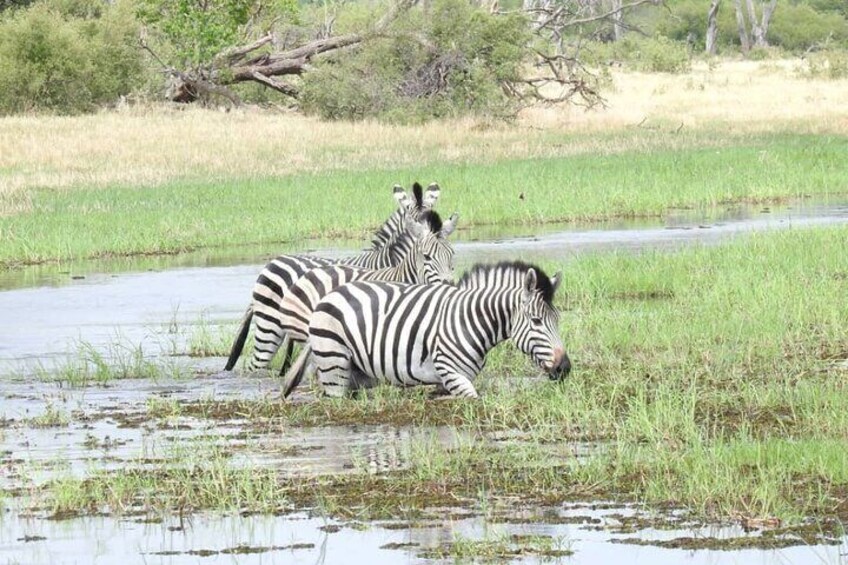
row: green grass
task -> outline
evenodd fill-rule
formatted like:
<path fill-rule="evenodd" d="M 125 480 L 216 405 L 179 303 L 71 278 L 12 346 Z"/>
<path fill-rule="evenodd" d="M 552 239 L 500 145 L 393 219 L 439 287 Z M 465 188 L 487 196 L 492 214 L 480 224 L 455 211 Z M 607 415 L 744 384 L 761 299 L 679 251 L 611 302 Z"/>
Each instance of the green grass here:
<path fill-rule="evenodd" d="M 562 332 L 576 369 L 562 384 L 522 376 L 532 372 L 526 360 L 507 345 L 494 352 L 479 382 L 480 401 L 426 401 L 422 390 L 379 388 L 360 399 L 335 399 L 293 404 L 273 400 L 149 404 L 149 418 L 188 416 L 211 420 L 246 419 L 254 430 L 280 431 L 294 425 L 334 425 L 357 422 L 458 426 L 465 438 L 450 450 L 434 441 L 412 445 L 409 469 L 384 476 L 352 475 L 279 482 L 286 498 L 299 506 L 319 506 L 334 515 L 406 519 L 432 505 L 476 504 L 481 492 L 548 504 L 566 500 L 632 499 L 663 508 L 670 504 L 710 519 L 779 517 L 795 525 L 812 516 L 822 524 L 848 519 L 848 362 L 848 226 L 741 236 L 721 246 L 687 248 L 673 253 L 605 254 L 578 257 L 562 267 L 565 276 L 557 304 L 563 311 Z M 596 439 L 598 447 L 582 457 L 570 453 L 569 444 Z M 514 432 L 521 441 L 491 442 L 491 432 Z M 175 470 L 159 473 L 158 480 L 170 480 Z"/>
<path fill-rule="evenodd" d="M 116 514 L 172 511 L 186 513 L 201 509 L 233 511 L 277 512 L 286 505 L 285 495 L 273 471 L 247 468 L 235 469 L 228 465 L 228 454 L 213 446 L 205 446 L 201 451 L 183 454 L 176 466 L 130 469 L 117 473 L 101 473 L 85 479 L 67 478 L 56 480 L 48 484 L 42 492 L 42 505 L 50 510 L 58 517 L 86 512 L 92 513 L 111 512 Z"/>
<path fill-rule="evenodd" d="M 458 536 L 452 541 L 419 553 L 422 558 L 445 560 L 449 559 L 456 563 L 479 563 L 506 562 L 520 558 L 535 557 L 541 562 L 561 562 L 560 558 L 573 555 L 573 551 L 564 547 L 563 540 L 544 535 L 518 535 L 499 534 L 487 536 L 483 539 L 476 540 Z"/>
<path fill-rule="evenodd" d="M 445 191 L 440 210 L 461 212 L 461 224 L 523 223 L 660 214 L 671 207 L 704 206 L 733 201 L 762 201 L 807 195 L 848 193 L 847 138 L 838 136 L 767 134 L 741 138 L 731 146 L 715 147 L 715 139 L 700 140 L 704 146 L 677 150 L 655 149 L 607 155 L 585 155 L 472 164 L 434 164 L 411 169 L 346 171 L 224 183 L 177 182 L 153 188 L 114 187 L 109 189 L 37 190 L 32 192 L 33 211 L 0 218 L 0 266 L 99 256 L 181 252 L 196 248 L 288 241 L 312 236 L 335 237 L 345 236 L 360 237 L 382 221 L 393 209 L 390 187 L 395 183 L 438 180 Z"/>
<path fill-rule="evenodd" d="M 189 371 L 182 367 L 173 358 L 149 356 L 141 345 L 128 343 L 119 340 L 108 345 L 105 349 L 96 347 L 88 342 L 80 342 L 75 353 L 70 354 L 60 365 L 49 367 L 40 365 L 35 368 L 35 378 L 43 382 L 53 383 L 63 386 L 75 387 L 106 384 L 115 380 L 132 378 L 143 379 L 184 378 Z"/>

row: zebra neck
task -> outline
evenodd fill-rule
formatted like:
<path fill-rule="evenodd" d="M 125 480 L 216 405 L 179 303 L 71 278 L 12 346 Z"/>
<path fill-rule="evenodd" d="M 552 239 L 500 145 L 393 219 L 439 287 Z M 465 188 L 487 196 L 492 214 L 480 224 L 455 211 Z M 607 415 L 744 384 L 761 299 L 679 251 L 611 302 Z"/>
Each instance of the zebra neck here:
<path fill-rule="evenodd" d="M 459 295 L 460 299 L 456 304 L 453 319 L 458 327 L 467 328 L 466 332 L 472 334 L 476 341 L 483 346 L 484 354 L 503 341 L 509 338 L 512 332 L 513 321 L 521 299 L 521 291 L 516 289 L 504 289 L 476 288 Z"/>
<path fill-rule="evenodd" d="M 403 256 L 402 260 L 395 266 L 385 268 L 374 272 L 373 280 L 395 281 L 409 283 L 415 283 L 420 282 L 417 268 L 418 250 L 417 245 L 413 245 Z"/>

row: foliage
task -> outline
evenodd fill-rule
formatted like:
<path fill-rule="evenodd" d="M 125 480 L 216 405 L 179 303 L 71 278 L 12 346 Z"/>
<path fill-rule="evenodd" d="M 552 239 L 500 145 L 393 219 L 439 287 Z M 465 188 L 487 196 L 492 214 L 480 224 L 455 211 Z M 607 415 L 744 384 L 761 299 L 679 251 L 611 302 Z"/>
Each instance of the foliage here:
<path fill-rule="evenodd" d="M 654 38 L 638 38 L 631 35 L 618 42 L 602 43 L 589 43 L 584 49 L 584 58 L 588 63 L 601 66 L 605 66 L 614 62 L 623 63 L 632 69 L 649 72 L 682 73 L 690 69 L 690 58 L 687 47 L 684 43 L 661 36 Z"/>
<path fill-rule="evenodd" d="M 263 18 L 270 17 L 294 18 L 298 9 L 296 0 L 277 0 L 267 5 L 260 0 L 139 0 L 138 13 L 139 19 L 160 34 L 167 47 L 166 51 L 173 54 L 173 65 L 183 69 L 207 65 L 217 55 L 248 37 L 251 24 L 260 27 L 264 24 L 271 25 Z"/>
<path fill-rule="evenodd" d="M 143 73 L 141 54 L 136 45 L 138 27 L 127 3 L 119 2 L 111 6 L 82 0 L 65 0 L 55 3 L 39 2 L 26 9 L 17 11 L 0 22 L 0 113 L 11 113 L 48 110 L 63 113 L 79 113 L 110 102 L 131 91 Z"/>
<path fill-rule="evenodd" d="M 808 55 L 805 60 L 806 65 L 801 70 L 801 75 L 812 78 L 818 78 L 822 77 L 834 80 L 848 78 L 848 53 L 844 50 L 825 50 Z"/>
<path fill-rule="evenodd" d="M 793 51 L 801 51 L 826 40 L 830 37 L 837 41 L 844 41 L 848 35 L 848 20 L 836 10 L 830 10 L 823 0 L 821 7 L 800 3 L 779 2 L 772 18 L 767 37 L 769 44 Z M 708 4 L 700 0 L 683 0 L 669 3 L 669 10 L 663 12 L 657 24 L 657 34 L 679 41 L 690 40 L 700 49 L 704 47 Z M 718 34 L 718 44 L 724 47 L 740 45 L 735 19 L 735 10 L 732 2 L 724 1 L 721 5 L 717 16 Z"/>
<path fill-rule="evenodd" d="M 788 50 L 801 51 L 825 42 L 829 39 L 838 42 L 844 42 L 848 37 L 848 19 L 836 13 L 825 13 L 819 12 L 807 5 L 795 5 L 788 4 L 777 6 L 768 33 L 769 44 L 780 46 Z"/>
<path fill-rule="evenodd" d="M 371 41 L 354 54 L 345 54 L 327 59 L 305 77 L 302 101 L 305 109 L 326 119 L 359 119 L 370 116 L 378 116 L 394 121 L 415 121 L 428 118 L 480 113 L 490 115 L 507 115 L 513 111 L 512 101 L 503 93 L 502 84 L 520 79 L 523 64 L 528 54 L 529 32 L 523 16 L 495 16 L 460 0 L 437 0 L 427 16 L 415 11 L 397 25 L 387 37 Z"/>

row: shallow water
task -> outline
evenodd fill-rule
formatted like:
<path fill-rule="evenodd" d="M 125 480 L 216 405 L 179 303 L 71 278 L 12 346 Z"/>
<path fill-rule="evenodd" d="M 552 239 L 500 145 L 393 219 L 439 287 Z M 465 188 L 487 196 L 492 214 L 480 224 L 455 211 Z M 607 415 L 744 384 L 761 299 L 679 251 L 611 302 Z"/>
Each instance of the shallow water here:
<path fill-rule="evenodd" d="M 185 344 L 171 328 L 187 328 L 202 319 L 211 324 L 237 321 L 249 303 L 252 284 L 266 261 L 258 251 L 239 248 L 216 255 L 208 251 L 186 256 L 121 259 L 112 264 L 101 261 L 77 264 L 72 270 L 42 266 L 0 273 L 0 310 L 0 376 L 13 372 L 30 373 L 38 364 L 49 365 L 75 352 L 82 341 L 101 349 L 117 342 L 141 345 L 147 354 L 155 355 L 185 352 Z M 663 249 L 696 243 L 713 243 L 748 232 L 848 223 L 848 199 L 827 202 L 807 201 L 770 207 L 732 206 L 715 209 L 677 211 L 662 219 L 640 219 L 588 224 L 495 227 L 487 226 L 458 232 L 455 244 L 459 272 L 474 262 L 521 258 L 528 261 L 566 259 L 577 254 L 605 250 Z M 324 255 L 339 256 L 352 253 L 354 248 L 330 249 L 326 240 L 278 250 L 283 252 L 313 249 Z"/>
<path fill-rule="evenodd" d="M 550 536 L 555 547 L 572 551 L 574 555 L 543 560 L 552 563 L 627 563 L 653 565 L 743 565 L 783 563 L 802 564 L 813 563 L 834 564 L 843 562 L 847 545 L 798 546 L 777 550 L 743 550 L 725 551 L 674 549 L 613 543 L 638 536 L 642 540 L 667 540 L 686 537 L 728 539 L 760 536 L 759 532 L 747 533 L 736 527 L 710 527 L 682 524 L 676 529 L 655 530 L 647 527 L 635 533 L 620 533 L 620 517 L 646 514 L 637 508 L 579 504 L 539 510 L 555 521 L 566 521 L 568 516 L 578 523 L 540 523 L 534 520 L 497 523 L 497 516 L 433 519 L 417 525 L 393 522 L 350 524 L 300 513 L 277 517 L 260 515 L 246 516 L 199 513 L 186 520 L 169 516 L 160 523 L 151 523 L 151 516 L 119 518 L 101 517 L 55 521 L 34 517 L 22 517 L 14 511 L 5 515 L 0 532 L 0 560 L 19 564 L 66 563 L 92 564 L 131 563 L 204 563 L 366 565 L 433 562 L 420 556 L 420 552 L 460 539 L 495 539 L 513 535 Z M 538 556 L 529 556 L 514 562 L 537 563 L 542 559 Z M 404 544 L 401 548 L 390 548 L 388 544 Z"/>
<path fill-rule="evenodd" d="M 146 257 L 34 267 L 0 274 L 0 490 L 28 488 L 51 479 L 138 466 L 162 467 L 192 451 L 225 450 L 232 466 L 272 467 L 285 476 L 359 472 L 376 473 L 405 468 L 412 446 L 425 440 L 449 448 L 465 437 L 450 428 L 413 429 L 406 427 L 362 425 L 280 429 L 243 420 L 192 417 L 152 418 L 147 412 L 152 403 L 264 398 L 279 394 L 278 380 L 213 374 L 223 365 L 220 358 L 198 359 L 172 355 L 186 352 L 186 332 L 202 318 L 210 324 L 235 322 L 247 305 L 253 280 L 272 252 L 312 250 L 335 256 L 352 253 L 359 243 L 315 242 L 292 248 L 248 247 L 164 257 Z M 752 535 L 736 527 L 707 527 L 682 521 L 673 529 L 654 530 L 650 525 L 622 533 L 622 518 L 645 512 L 635 507 L 576 504 L 547 508 L 486 510 L 490 515 L 464 517 L 451 508 L 424 525 L 366 524 L 365 530 L 344 523 L 334 534 L 320 528 L 336 521 L 302 514 L 275 516 L 199 513 L 181 521 L 178 517 L 130 516 L 99 516 L 57 521 L 24 510 L 28 498 L 0 495 L 0 563 L 343 563 L 347 565 L 426 562 L 418 553 L 460 537 L 477 539 L 514 534 L 550 535 L 575 554 L 552 562 L 673 564 L 842 563 L 848 554 L 848 536 L 835 545 L 800 546 L 777 550 L 689 550 L 611 543 L 621 539 L 661 540 L 688 537 L 738 538 Z M 764 207 L 739 206 L 674 212 L 665 218 L 531 227 L 482 228 L 460 231 L 455 245 L 460 269 L 476 261 L 566 259 L 576 254 L 608 250 L 665 249 L 695 243 L 712 243 L 753 231 L 848 223 L 848 199 Z M 35 367 L 73 357 L 80 341 L 100 351 L 117 342 L 141 345 L 146 355 L 171 360 L 201 374 L 179 380 L 121 380 L 104 387 L 65 388 L 29 378 Z M 563 457 L 580 457 L 588 451 L 586 445 L 558 446 Z M 62 420 L 56 427 L 36 427 L 52 414 Z M 402 549 L 383 549 L 388 543 L 416 545 Z M 491 434 L 482 438 L 495 444 L 506 439 Z"/>

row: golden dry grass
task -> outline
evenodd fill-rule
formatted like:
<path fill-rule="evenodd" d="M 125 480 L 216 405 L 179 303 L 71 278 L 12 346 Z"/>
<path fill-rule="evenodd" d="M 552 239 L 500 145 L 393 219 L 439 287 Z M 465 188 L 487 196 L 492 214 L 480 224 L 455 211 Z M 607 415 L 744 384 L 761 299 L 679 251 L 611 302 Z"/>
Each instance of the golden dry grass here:
<path fill-rule="evenodd" d="M 16 214 L 31 208 L 26 189 L 116 185 L 151 186 L 172 180 L 191 178 L 217 180 L 273 176 L 320 170 L 407 167 L 437 162 L 472 162 L 593 152 L 604 153 L 697 143 L 723 143 L 731 135 L 773 130 L 848 133 L 848 80 L 832 81 L 798 78 L 796 61 L 749 62 L 734 61 L 716 65 L 696 64 L 690 73 L 679 75 L 645 74 L 615 70 L 606 109 L 589 111 L 567 106 L 527 109 L 516 125 L 484 124 L 477 120 L 432 123 L 419 126 L 401 126 L 376 123 L 327 123 L 299 115 L 244 109 L 229 112 L 175 107 L 132 108 L 76 117 L 9 117 L 0 120 L 0 215 Z M 708 140 L 650 134 L 650 127 L 673 128 L 682 123 L 690 131 L 714 131 L 719 133 Z"/>
<path fill-rule="evenodd" d="M 799 72 L 803 64 L 800 60 L 773 61 L 724 61 L 711 66 L 704 62 L 696 62 L 688 74 L 647 73 L 616 71 L 612 74 L 613 89 L 606 94 L 608 108 L 601 111 L 586 112 L 578 108 L 531 109 L 527 116 L 541 126 L 591 130 L 625 128 L 646 119 L 646 124 L 664 122 L 670 125 L 683 124 L 687 128 L 727 128 L 728 132 L 792 130 L 846 134 L 848 130 L 848 79 L 834 80 L 803 78 Z"/>

